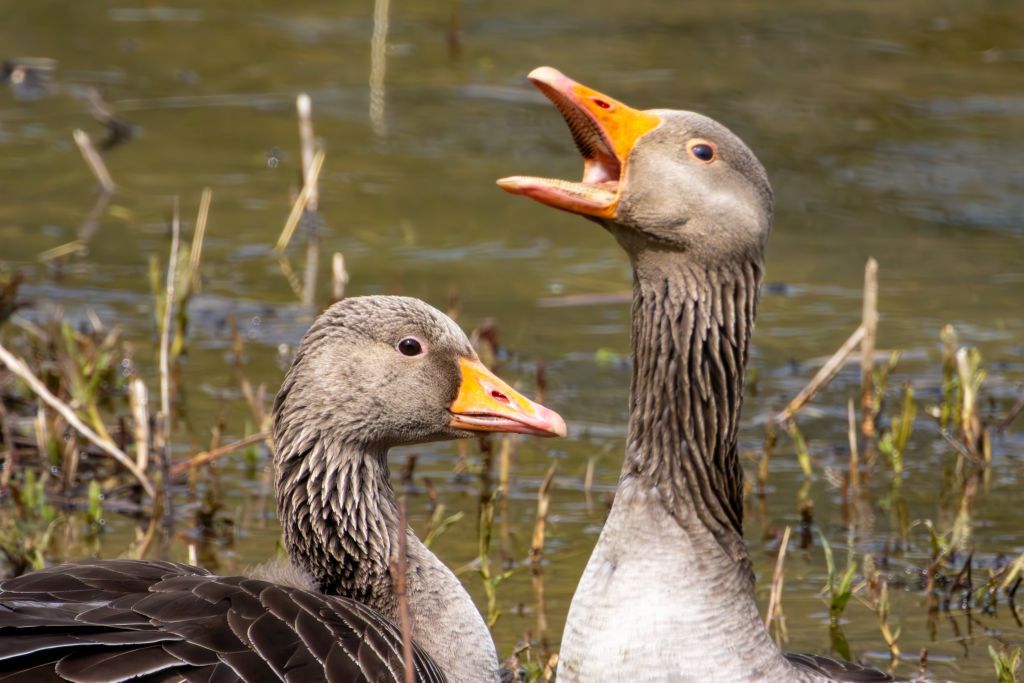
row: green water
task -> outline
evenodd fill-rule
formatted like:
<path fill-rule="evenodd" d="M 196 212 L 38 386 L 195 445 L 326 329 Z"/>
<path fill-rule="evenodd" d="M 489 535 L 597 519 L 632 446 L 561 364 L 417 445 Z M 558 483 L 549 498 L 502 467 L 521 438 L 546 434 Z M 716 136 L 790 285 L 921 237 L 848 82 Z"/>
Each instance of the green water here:
<path fill-rule="evenodd" d="M 900 385 L 912 381 L 920 406 L 900 492 L 910 520 L 929 518 L 947 530 L 957 510 L 943 486 L 956 455 L 924 413 L 941 398 L 941 325 L 954 323 L 963 342 L 979 347 L 989 368 L 983 414 L 1003 415 L 1024 384 L 1024 16 L 1018 2 L 748 2 L 448 2 L 394 1 L 371 99 L 373 7 L 366 3 L 307 0 L 203 3 L 0 2 L 0 56 L 58 59 L 55 93 L 31 100 L 0 91 L 0 266 L 27 275 L 28 319 L 84 319 L 89 309 L 126 330 L 135 363 L 155 391 L 156 346 L 147 273 L 151 254 L 167 261 L 167 220 L 176 195 L 190 225 L 202 187 L 212 187 L 213 202 L 203 259 L 204 290 L 192 302 L 193 339 L 183 371 L 177 449 L 181 456 L 206 446 L 211 426 L 223 416 L 229 438 L 243 435 L 249 415 L 227 357 L 232 316 L 248 341 L 246 375 L 274 391 L 281 377 L 277 346 L 296 342 L 311 319 L 281 273 L 271 249 L 289 210 L 299 164 L 294 98 L 302 90 L 312 95 L 316 132 L 326 151 L 320 198 L 322 229 L 318 300 L 328 298 L 331 253 L 344 252 L 352 278 L 349 293 L 402 292 L 446 308 L 453 289 L 459 293 L 464 328 L 494 317 L 510 354 L 499 370 L 530 390 L 536 358 L 544 361 L 548 403 L 570 422 L 571 437 L 559 442 L 523 441 L 513 472 L 507 528 L 513 558 L 526 558 L 539 482 L 551 461 L 558 461 L 546 550 L 547 615 L 555 648 L 569 601 L 596 537 L 621 463 L 629 376 L 627 303 L 553 306 L 552 297 L 625 292 L 631 279 L 626 259 L 608 236 L 587 222 L 501 193 L 492 180 L 516 172 L 577 178 L 581 165 L 559 115 L 523 79 L 531 68 L 547 63 L 634 106 L 688 108 L 712 115 L 740 134 L 763 160 L 777 193 L 777 213 L 753 354 L 756 389 L 748 394 L 742 438 L 748 475 L 755 473 L 766 414 L 781 409 L 859 322 L 864 261 L 871 255 L 880 261 L 880 349 L 905 349 L 881 423 L 897 410 Z M 913 672 L 923 647 L 934 675 L 961 680 L 991 680 L 988 645 L 1024 640 L 1001 595 L 995 617 L 953 605 L 930 620 L 918 570 L 929 563 L 928 535 L 918 526 L 900 540 L 888 470 L 880 460 L 867 491 L 871 519 L 849 534 L 836 480 L 847 464 L 846 400 L 859 394 L 859 371 L 851 365 L 801 416 L 816 470 L 805 494 L 814 502 L 814 533 L 806 550 L 791 544 L 783 600 L 791 650 L 829 652 L 821 530 L 845 563 L 846 549 L 887 557 L 903 673 Z M 1023 550 L 1024 417 L 993 440 L 994 463 L 971 508 L 976 583 L 994 563 Z M 271 554 L 279 534 L 264 479 L 235 459 L 222 464 L 223 519 L 234 523 L 199 555 L 209 565 L 228 572 Z M 95 198 L 95 183 L 71 139 L 75 127 L 102 138 L 102 131 L 70 91 L 92 85 L 137 129 L 135 139 L 105 155 L 118 189 L 84 252 L 55 267 L 37 259 L 43 251 L 74 240 Z M 435 547 L 457 569 L 476 557 L 477 475 L 454 475 L 455 445 L 418 448 L 417 485 L 408 499 L 415 528 L 426 528 L 429 503 L 420 477 L 429 476 L 447 509 L 468 514 Z M 748 496 L 746 528 L 764 605 L 782 527 L 798 525 L 802 476 L 792 443 L 783 435 L 771 462 L 766 499 Z M 528 568 L 521 568 L 499 587 L 496 640 L 503 655 L 537 623 Z M 874 613 L 855 598 L 843 616 L 852 655 L 885 665 L 889 656 Z M 119 554 L 134 533 L 132 521 L 111 514 L 98 546 L 69 545 L 64 554 Z M 168 552 L 185 558 L 198 498 L 181 493 L 182 519 Z M 595 460 L 593 504 L 588 507 L 582 483 L 589 458 Z M 468 588 L 482 600 L 480 581 L 471 569 L 462 574 Z M 291 256 L 301 273 L 301 245 Z"/>

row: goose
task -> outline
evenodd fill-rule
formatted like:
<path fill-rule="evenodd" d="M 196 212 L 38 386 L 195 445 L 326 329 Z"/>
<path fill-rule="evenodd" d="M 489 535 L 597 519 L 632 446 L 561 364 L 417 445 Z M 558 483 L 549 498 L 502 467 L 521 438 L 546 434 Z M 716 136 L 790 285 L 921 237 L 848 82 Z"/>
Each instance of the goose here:
<path fill-rule="evenodd" d="M 773 193 L 764 168 L 747 146 L 723 125 L 697 113 L 661 109 L 642 112 L 576 82 L 555 69 L 541 66 L 528 77 L 564 116 L 584 163 L 582 182 L 515 175 L 497 181 L 502 189 L 587 218 L 606 228 L 628 254 L 634 271 L 631 336 L 632 373 L 626 453 L 614 502 L 570 605 L 561 645 L 557 675 L 559 683 L 602 681 L 726 681 L 894 681 L 878 670 L 821 656 L 781 653 L 761 622 L 754 596 L 754 572 L 742 537 L 743 475 L 736 449 L 745 369 L 773 215 Z"/>
<path fill-rule="evenodd" d="M 523 397 L 482 365 L 464 333 L 450 318 L 417 299 L 389 296 L 345 298 L 325 311 L 304 335 L 273 406 L 277 504 L 289 560 L 260 566 L 248 576 L 221 577 L 196 567 L 166 561 L 94 560 L 52 567 L 0 582 L 0 681 L 137 681 L 404 681 L 402 637 L 399 627 L 399 602 L 389 569 L 398 555 L 399 534 L 406 534 L 408 598 L 416 680 L 476 683 L 499 680 L 499 663 L 488 628 L 458 578 L 407 528 L 399 528 L 399 513 L 386 462 L 387 450 L 400 445 L 467 437 L 478 432 L 511 432 L 542 436 L 565 436 L 566 426 L 560 415 Z"/>

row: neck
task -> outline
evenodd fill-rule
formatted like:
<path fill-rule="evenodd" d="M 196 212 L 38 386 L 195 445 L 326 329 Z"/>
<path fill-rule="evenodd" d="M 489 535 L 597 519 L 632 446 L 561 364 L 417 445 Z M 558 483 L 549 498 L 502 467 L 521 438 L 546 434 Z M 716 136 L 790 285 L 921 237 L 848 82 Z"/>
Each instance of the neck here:
<path fill-rule="evenodd" d="M 322 592 L 350 597 L 378 609 L 388 609 L 393 598 L 389 569 L 392 554 L 397 553 L 398 513 L 386 463 L 386 449 L 378 449 L 320 438 L 312 441 L 308 448 L 288 449 L 279 445 L 277 464 L 278 509 L 288 552 L 293 562 L 307 571 Z"/>
<path fill-rule="evenodd" d="M 743 495 L 743 473 L 737 456 L 737 435 L 749 341 L 753 325 L 762 268 L 759 261 L 711 268 L 694 265 L 676 253 L 650 252 L 636 256 L 633 309 L 633 371 L 627 455 L 623 477 L 636 479 L 636 484 L 657 490 L 659 499 L 669 516 L 691 533 L 709 533 L 737 567 L 752 576 L 742 537 Z"/>
<path fill-rule="evenodd" d="M 307 572 L 323 593 L 352 598 L 377 610 L 395 624 L 399 623 L 398 599 L 391 577 L 391 563 L 397 561 L 399 532 L 407 534 L 407 589 L 413 640 L 429 653 L 452 681 L 491 680 L 497 677 L 497 658 L 490 634 L 468 593 L 450 570 L 407 528 L 399 529 L 398 510 L 386 462 L 386 449 L 356 445 L 343 439 L 335 440 L 318 435 L 307 441 L 307 447 L 291 447 L 290 432 L 277 425 L 277 475 L 278 509 L 288 553 L 293 563 Z"/>

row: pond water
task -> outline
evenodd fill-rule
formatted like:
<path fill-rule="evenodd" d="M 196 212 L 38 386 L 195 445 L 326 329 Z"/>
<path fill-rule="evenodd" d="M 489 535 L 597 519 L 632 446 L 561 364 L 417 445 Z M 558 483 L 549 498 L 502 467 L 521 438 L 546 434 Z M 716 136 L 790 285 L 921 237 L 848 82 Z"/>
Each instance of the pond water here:
<path fill-rule="evenodd" d="M 871 255 L 880 262 L 880 348 L 906 351 L 891 381 L 882 426 L 898 411 L 900 386 L 911 382 L 920 406 L 898 493 L 881 458 L 868 485 L 868 521 L 850 532 L 837 480 L 848 462 L 846 401 L 859 395 L 859 370 L 851 364 L 799 418 L 813 458 L 814 477 L 804 478 L 791 441 L 783 434 L 770 463 L 766 497 L 748 496 L 746 530 L 765 605 L 781 529 L 800 526 L 801 500 L 813 500 L 813 533 L 806 547 L 791 541 L 783 599 L 790 649 L 825 653 L 830 649 L 821 531 L 844 563 L 848 549 L 887 561 L 904 674 L 914 672 L 923 647 L 934 675 L 957 680 L 991 680 L 990 644 L 1021 643 L 1024 635 L 1002 599 L 994 617 L 955 605 L 930 620 L 920 572 L 930 561 L 928 534 L 919 524 L 903 539 L 895 509 L 949 530 L 959 508 L 947 487 L 957 452 L 941 438 L 926 408 L 941 401 L 941 326 L 955 324 L 962 343 L 978 347 L 988 367 L 983 415 L 1004 415 L 1024 387 L 1024 15 L 1016 1 L 884 3 L 722 0 L 716 3 L 612 2 L 391 2 L 385 24 L 368 3 L 308 0 L 195 2 L 0 2 L 0 57 L 57 59 L 51 87 L 0 91 L 0 268 L 26 274 L 27 319 L 84 319 L 90 309 L 125 330 L 135 365 L 156 391 L 156 345 L 148 274 L 151 255 L 166 263 L 171 202 L 179 196 L 188 231 L 202 188 L 212 187 L 213 201 L 203 258 L 203 289 L 191 304 L 192 337 L 182 374 L 175 448 L 180 457 L 204 448 L 218 418 L 231 438 L 253 429 L 229 356 L 231 317 L 248 342 L 246 376 L 274 391 L 282 376 L 278 346 L 295 344 L 312 318 L 288 285 L 272 250 L 290 207 L 300 167 L 294 97 L 309 92 L 326 159 L 320 182 L 321 241 L 318 302 L 328 298 L 331 253 L 344 252 L 351 277 L 349 293 L 404 293 L 445 308 L 455 291 L 466 330 L 493 317 L 508 353 L 498 370 L 530 391 L 538 358 L 547 376 L 546 402 L 570 422 L 570 439 L 520 442 L 504 524 L 512 558 L 526 558 L 540 480 L 557 460 L 546 549 L 546 611 L 555 650 L 570 598 L 598 533 L 622 458 L 628 391 L 629 263 L 609 236 L 588 222 L 503 194 L 492 181 L 517 172 L 575 178 L 581 165 L 560 116 L 524 79 L 528 70 L 545 63 L 635 106 L 693 109 L 717 118 L 743 137 L 767 167 L 778 201 L 741 436 L 748 478 L 755 476 L 767 416 L 783 407 L 859 323 L 864 262 Z M 969 510 L 976 584 L 990 567 L 1023 552 L 1024 417 L 993 438 L 993 464 Z M 422 533 L 430 517 L 425 475 L 448 511 L 467 513 L 434 546 L 481 602 L 484 594 L 475 571 L 478 476 L 454 473 L 457 445 L 418 447 L 415 487 L 409 493 L 411 523 Z M 199 559 L 212 568 L 229 572 L 273 554 L 279 534 L 261 467 L 248 471 L 240 454 L 219 464 L 225 503 L 216 516 L 234 529 L 205 545 Z M 78 94 L 93 86 L 135 129 L 135 138 L 104 155 L 119 190 L 102 213 L 86 251 L 53 266 L 39 254 L 77 238 L 97 188 L 71 137 L 76 127 L 103 136 Z M 503 656 L 537 623 L 529 569 L 522 566 L 498 588 L 496 640 Z M 852 655 L 886 666 L 889 654 L 874 611 L 855 598 L 842 617 Z M 98 545 L 65 547 L 62 556 L 121 553 L 134 533 L 132 521 L 112 513 Z M 203 497 L 182 492 L 180 532 L 166 547 L 179 560 L 197 539 L 190 516 Z M 592 505 L 583 491 L 587 462 L 594 462 Z M 291 254 L 301 273 L 302 249 Z M 409 453 L 392 454 L 398 468 Z"/>

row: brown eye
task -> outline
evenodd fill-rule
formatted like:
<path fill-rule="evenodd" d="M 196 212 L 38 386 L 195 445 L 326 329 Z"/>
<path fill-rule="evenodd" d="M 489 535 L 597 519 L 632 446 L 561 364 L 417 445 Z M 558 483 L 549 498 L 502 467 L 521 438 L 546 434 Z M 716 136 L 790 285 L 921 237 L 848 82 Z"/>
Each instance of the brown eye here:
<path fill-rule="evenodd" d="M 419 340 L 412 337 L 401 339 L 401 341 L 396 345 L 399 352 L 406 356 L 416 356 L 422 354 L 422 346 Z"/>
<path fill-rule="evenodd" d="M 688 153 L 695 159 L 704 163 L 708 163 L 712 161 L 716 158 L 716 150 L 714 145 L 706 140 L 691 140 L 687 146 Z"/>

